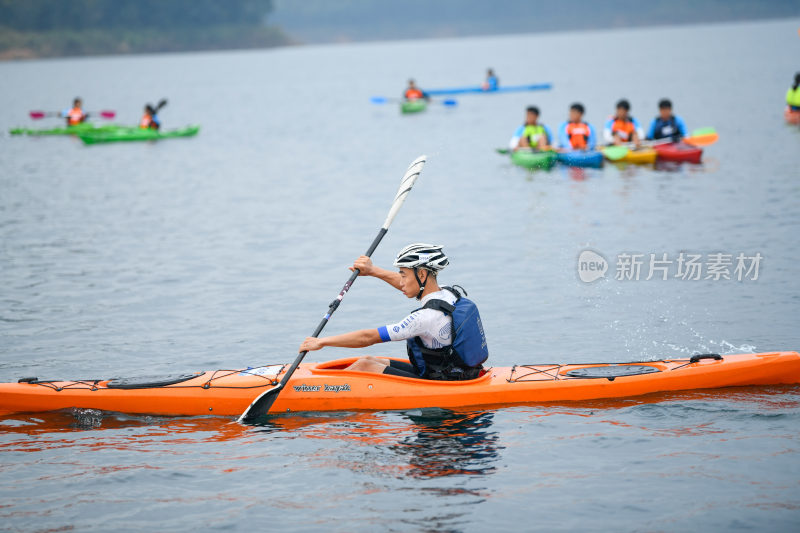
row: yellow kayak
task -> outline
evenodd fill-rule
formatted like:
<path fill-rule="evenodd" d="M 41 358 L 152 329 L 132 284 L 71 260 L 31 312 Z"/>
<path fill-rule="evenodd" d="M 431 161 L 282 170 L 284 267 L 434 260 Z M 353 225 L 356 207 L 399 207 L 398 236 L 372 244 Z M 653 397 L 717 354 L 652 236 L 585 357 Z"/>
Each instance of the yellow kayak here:
<path fill-rule="evenodd" d="M 625 156 L 618 161 L 636 164 L 654 164 L 657 157 L 657 152 L 651 148 L 642 148 L 635 150 L 629 150 Z"/>

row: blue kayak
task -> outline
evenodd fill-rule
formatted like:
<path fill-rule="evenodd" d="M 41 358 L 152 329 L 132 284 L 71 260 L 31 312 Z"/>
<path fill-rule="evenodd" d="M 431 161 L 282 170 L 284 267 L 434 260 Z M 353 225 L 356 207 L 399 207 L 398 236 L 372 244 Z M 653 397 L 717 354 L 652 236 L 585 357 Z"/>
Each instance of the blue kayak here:
<path fill-rule="evenodd" d="M 446 95 L 472 93 L 493 93 L 516 92 L 525 91 L 548 90 L 552 88 L 552 83 L 542 83 L 540 84 L 535 84 L 512 86 L 501 86 L 495 89 L 485 90 L 480 86 L 456 88 L 425 90 L 426 94 L 431 95 Z"/>
<path fill-rule="evenodd" d="M 587 151 L 575 150 L 576 151 L 561 152 L 557 154 L 557 160 L 562 163 L 570 166 L 583 167 L 601 167 L 603 163 L 603 155 L 601 152 L 594 150 Z"/>

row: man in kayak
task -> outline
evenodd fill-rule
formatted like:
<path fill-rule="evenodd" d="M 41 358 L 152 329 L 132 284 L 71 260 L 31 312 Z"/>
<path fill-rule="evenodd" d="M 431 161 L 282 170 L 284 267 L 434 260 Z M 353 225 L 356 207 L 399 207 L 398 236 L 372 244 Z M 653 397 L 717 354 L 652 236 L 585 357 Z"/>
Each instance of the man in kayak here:
<path fill-rule="evenodd" d="M 559 141 L 560 145 L 563 150 L 594 150 L 596 143 L 596 137 L 594 129 L 591 125 L 583 121 L 583 117 L 585 110 L 582 104 L 578 103 L 571 104 L 569 112 L 569 120 L 561 124 L 559 131 Z"/>
<path fill-rule="evenodd" d="M 407 341 L 409 363 L 371 356 L 361 357 L 347 369 L 407 377 L 440 380 L 455 380 L 474 379 L 481 374 L 482 364 L 489 355 L 476 307 L 473 316 L 457 323 L 458 339 L 454 339 L 454 318 L 459 315 L 459 302 L 475 307 L 470 301 L 458 294 L 455 289 L 439 287 L 437 274 L 449 264 L 441 246 L 419 243 L 407 246 L 399 252 L 394 263 L 399 273 L 376 267 L 368 257 L 360 256 L 350 270 L 358 269 L 361 276 L 372 276 L 382 280 L 404 293 L 405 297 L 419 299 L 422 306 L 399 322 L 374 329 L 363 329 L 339 335 L 319 338 L 307 337 L 301 345 L 299 351 L 315 351 L 327 346 L 336 347 L 361 348 L 388 341 Z"/>
<path fill-rule="evenodd" d="M 537 122 L 540 114 L 538 107 L 531 106 L 526 109 L 526 114 L 525 123 L 517 128 L 512 137 L 510 143 L 510 149 L 515 150 L 522 148 L 530 148 L 540 150 L 549 150 L 552 140 L 552 133 L 548 127 Z"/>
<path fill-rule="evenodd" d="M 414 79 L 408 79 L 408 86 L 404 94 L 404 100 L 418 100 L 423 99 L 428 100 L 428 96 L 422 90 L 417 87 Z"/>
<path fill-rule="evenodd" d="M 73 102 L 73 106 L 71 109 L 62 111 L 61 116 L 66 119 L 66 126 L 74 126 L 83 123 L 88 119 L 89 115 L 82 110 L 82 102 L 81 98 L 75 98 Z"/>
<path fill-rule="evenodd" d="M 160 127 L 160 119 L 158 118 L 156 110 L 149 104 L 147 104 L 144 109 L 144 114 L 140 122 L 139 127 L 142 129 L 151 129 L 158 130 Z"/>
<path fill-rule="evenodd" d="M 671 138 L 672 142 L 677 142 L 682 138 L 687 136 L 687 131 L 684 121 L 679 117 L 672 113 L 672 102 L 668 99 L 661 99 L 658 104 L 659 110 L 659 116 L 653 119 L 647 134 L 647 140 L 655 140 Z"/>
<path fill-rule="evenodd" d="M 800 111 L 800 72 L 795 74 L 794 83 L 792 87 L 787 91 L 786 98 L 786 102 L 789 107 L 790 111 Z"/>
<path fill-rule="evenodd" d="M 499 85 L 499 80 L 493 71 L 490 67 L 487 71 L 487 76 L 484 82 L 481 87 L 483 91 L 494 91 L 498 89 Z"/>
<path fill-rule="evenodd" d="M 644 136 L 644 132 L 638 120 L 630 116 L 630 104 L 626 99 L 622 99 L 616 105 L 616 114 L 606 122 L 603 134 L 605 142 L 610 145 L 618 145 L 632 143 L 638 148 Z"/>

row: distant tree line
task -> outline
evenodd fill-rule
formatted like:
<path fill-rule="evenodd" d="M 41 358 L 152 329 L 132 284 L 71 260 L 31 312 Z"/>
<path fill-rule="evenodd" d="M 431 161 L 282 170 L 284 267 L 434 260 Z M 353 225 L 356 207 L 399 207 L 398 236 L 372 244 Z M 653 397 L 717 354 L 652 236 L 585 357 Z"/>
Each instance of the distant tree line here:
<path fill-rule="evenodd" d="M 266 24 L 266 19 L 273 9 L 273 0 L 0 0 L 0 60 L 68 56 L 259 48 L 285 45 L 293 42 L 280 28 Z"/>
<path fill-rule="evenodd" d="M 267 16 L 273 9 L 272 0 L 0 0 L 0 25 L 18 31 L 80 30 L 104 28 L 132 30 L 142 28 L 165 29 L 193 28 L 224 25 L 230 26 L 239 25 L 263 25 Z"/>

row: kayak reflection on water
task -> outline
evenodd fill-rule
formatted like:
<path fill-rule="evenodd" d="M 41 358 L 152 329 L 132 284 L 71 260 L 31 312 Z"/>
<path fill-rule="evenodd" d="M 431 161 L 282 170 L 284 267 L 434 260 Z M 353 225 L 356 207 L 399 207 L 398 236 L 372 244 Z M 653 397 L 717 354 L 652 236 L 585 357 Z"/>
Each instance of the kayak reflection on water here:
<path fill-rule="evenodd" d="M 408 411 L 403 414 L 415 425 L 416 435 L 405 439 L 390 447 L 393 451 L 407 460 L 410 468 L 407 475 L 417 478 L 432 478 L 463 475 L 483 475 L 492 474 L 496 469 L 495 465 L 499 456 L 498 451 L 503 448 L 497 444 L 499 438 L 497 432 L 490 430 L 494 416 L 493 412 L 474 412 L 460 413 L 442 409 L 433 408 Z"/>
<path fill-rule="evenodd" d="M 423 408 L 403 411 L 336 413 L 296 413 L 272 416 L 257 423 L 258 432 L 301 435 L 304 440 L 316 440 L 327 443 L 336 453 L 339 468 L 355 471 L 420 479 L 429 479 L 453 476 L 480 476 L 493 474 L 503 446 L 499 445 L 499 433 L 492 428 L 496 411 L 456 411 L 439 408 Z M 459 492 L 475 492 L 461 487 Z M 484 497 L 476 492 L 474 496 Z"/>

